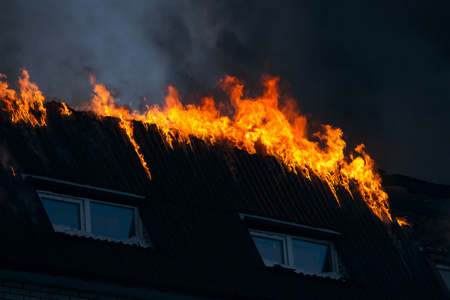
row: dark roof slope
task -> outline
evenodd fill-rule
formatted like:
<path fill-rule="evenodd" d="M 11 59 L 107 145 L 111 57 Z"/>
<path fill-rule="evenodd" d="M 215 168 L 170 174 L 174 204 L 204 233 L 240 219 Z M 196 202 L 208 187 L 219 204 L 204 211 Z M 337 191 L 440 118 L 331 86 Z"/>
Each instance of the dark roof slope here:
<path fill-rule="evenodd" d="M 88 113 L 76 112 L 69 116 L 58 114 L 59 103 L 47 103 L 48 117 L 46 127 L 31 127 L 22 123 L 11 124 L 5 116 L 0 121 L 0 151 L 2 159 L 0 173 L 0 266 L 11 268 L 76 276 L 88 279 L 103 279 L 128 284 L 152 286 L 168 289 L 200 292 L 216 296 L 243 298 L 298 299 L 417 299 L 438 299 L 446 297 L 414 241 L 409 240 L 397 224 L 384 224 L 372 213 L 356 190 L 351 197 L 345 189 L 338 190 L 340 206 L 327 186 L 316 177 L 309 180 L 291 172 L 273 157 L 247 153 L 222 142 L 214 146 L 193 137 L 189 143 L 174 143 L 173 148 L 169 147 L 156 127 L 134 122 L 134 134 L 152 175 L 149 180 L 125 132 L 119 128 L 118 119 L 98 117 Z M 117 190 L 145 196 L 145 201 L 138 203 L 143 223 L 153 244 L 152 249 L 54 233 L 33 185 L 23 180 L 19 174 L 29 174 L 69 181 L 80 184 Z M 351 279 L 339 280 L 295 273 L 282 269 L 265 267 L 238 212 L 339 231 L 343 235 L 336 245 Z"/>
<path fill-rule="evenodd" d="M 383 180 L 385 187 L 389 194 L 391 206 L 395 214 L 406 218 L 409 223 L 411 223 L 415 236 L 422 242 L 422 246 L 437 249 L 445 250 L 450 254 L 450 186 L 430 183 L 425 181 L 400 175 L 393 175 L 383 174 Z"/>

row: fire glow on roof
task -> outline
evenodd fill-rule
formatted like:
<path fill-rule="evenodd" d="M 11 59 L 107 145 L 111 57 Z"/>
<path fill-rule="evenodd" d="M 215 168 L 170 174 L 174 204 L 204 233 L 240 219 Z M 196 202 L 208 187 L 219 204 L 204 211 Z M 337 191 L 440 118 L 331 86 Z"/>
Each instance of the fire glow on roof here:
<path fill-rule="evenodd" d="M 312 135 L 308 134 L 308 125 L 307 118 L 296 110 L 293 99 L 285 99 L 281 105 L 278 83 L 279 77 L 263 76 L 261 82 L 264 88 L 262 95 L 252 98 L 246 98 L 244 91 L 244 84 L 238 78 L 227 76 L 219 81 L 218 87 L 225 91 L 234 110 L 234 114 L 230 117 L 221 111 L 212 97 L 205 97 L 200 100 L 200 105 L 182 105 L 178 91 L 170 85 L 164 106 L 147 107 L 143 113 L 131 109 L 118 104 L 104 85 L 95 83 L 95 78 L 90 76 L 94 91 L 91 101 L 80 109 L 91 111 L 100 116 L 107 116 L 119 118 L 121 128 L 125 131 L 150 179 L 151 175 L 147 163 L 134 138 L 132 120 L 139 121 L 146 125 L 156 124 L 170 146 L 174 139 L 189 143 L 189 136 L 195 136 L 211 143 L 221 140 L 228 140 L 235 146 L 252 154 L 257 152 L 257 148 L 263 146 L 266 152 L 280 160 L 293 172 L 300 172 L 309 179 L 313 174 L 326 182 L 338 202 L 337 187 L 343 187 L 350 193 L 350 182 L 355 182 L 366 203 L 379 218 L 392 220 L 389 210 L 386 192 L 381 188 L 381 179 L 374 169 L 374 162 L 364 150 L 364 144 L 359 144 L 347 158 L 344 154 L 346 143 L 342 139 L 342 129 L 323 124 L 320 130 Z M 0 75 L 0 97 L 3 110 L 7 111 L 14 123 L 22 121 L 33 126 L 46 126 L 46 111 L 43 104 L 45 99 L 35 83 L 30 83 L 28 72 L 24 69 L 18 84 L 20 93 L 8 88 L 5 75 Z M 62 114 L 72 113 L 63 102 Z"/>

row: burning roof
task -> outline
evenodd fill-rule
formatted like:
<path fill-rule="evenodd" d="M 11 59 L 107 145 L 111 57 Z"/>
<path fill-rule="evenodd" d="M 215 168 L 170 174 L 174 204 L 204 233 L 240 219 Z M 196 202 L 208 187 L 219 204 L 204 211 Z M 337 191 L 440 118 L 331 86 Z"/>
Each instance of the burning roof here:
<path fill-rule="evenodd" d="M 282 125 L 276 129 L 281 132 L 286 127 L 305 128 L 302 134 L 292 133 L 292 140 L 309 146 L 318 151 L 317 158 L 331 156 L 330 144 L 345 146 L 338 134 L 334 140 L 318 138 L 339 129 L 325 126 L 318 135 L 307 135 L 306 118 L 289 110 L 279 95 L 277 78 L 263 77 L 265 92 L 257 98 L 247 97 L 241 81 L 227 76 L 220 84 L 230 96 L 235 112 L 231 115 L 223 114 L 221 106 L 210 97 L 197 106 L 183 106 L 175 89 L 170 87 L 165 106 L 148 108 L 145 113 L 133 111 L 118 104 L 104 86 L 94 84 L 93 100 L 84 107 L 76 110 L 58 102 L 43 102 L 45 124 L 32 123 L 27 119 L 13 119 L 6 102 L 11 102 L 15 110 L 25 99 L 10 89 L 3 77 L 0 106 L 0 179 L 0 222 L 8 229 L 1 232 L 0 254 L 1 268 L 27 270 L 64 277 L 71 276 L 85 280 L 99 280 L 133 286 L 161 288 L 161 283 L 167 284 L 168 289 L 192 292 L 190 288 L 216 289 L 229 295 L 255 295 L 255 299 L 297 299 L 299 294 L 308 299 L 377 299 L 384 298 L 411 299 L 443 299 L 443 291 L 408 228 L 400 228 L 397 223 L 382 223 L 360 194 L 357 180 L 348 177 L 350 194 L 339 181 L 332 187 L 309 165 L 290 165 L 278 154 L 264 155 L 277 148 L 265 145 L 263 140 L 272 117 L 279 117 Z M 87 237 L 74 236 L 55 231 L 36 190 L 69 196 L 136 206 L 151 247 L 146 248 Z M 260 220 L 278 224 L 272 229 L 285 233 L 320 239 L 307 230 L 313 228 L 340 233 L 333 236 L 343 277 L 337 279 L 297 273 L 279 268 L 266 268 L 249 233 L 249 229 L 269 230 L 269 224 Z M 27 112 L 21 115 L 40 120 L 43 113 L 35 102 L 39 93 L 37 88 Z M 261 116 L 250 121 L 253 127 L 245 130 L 244 125 L 253 105 Z M 369 158 L 361 154 L 346 158 L 341 152 L 341 159 L 349 165 L 359 157 L 365 165 Z M 207 131 L 215 124 L 223 131 L 216 136 Z M 234 131 L 240 133 L 244 141 L 225 135 Z M 139 157 L 144 159 L 152 176 L 151 180 Z M 194 133 L 197 127 L 205 129 L 203 135 Z M 286 137 L 285 131 L 276 136 L 280 140 Z M 237 86 L 242 92 L 241 96 L 232 90 Z M 291 228 L 295 224 L 302 228 L 301 232 Z M 277 93 L 275 98 L 269 96 L 271 89 Z M 261 222 L 249 219 L 241 215 L 252 216 Z M 339 173 L 346 165 L 340 161 Z M 104 110 L 97 111 L 95 102 Z M 280 148 L 287 153 L 292 150 Z"/>
<path fill-rule="evenodd" d="M 374 169 L 374 163 L 361 144 L 354 149 L 355 153 L 345 156 L 344 151 L 346 144 L 342 139 L 343 130 L 324 124 L 320 130 L 312 134 L 308 132 L 307 118 L 296 110 L 292 99 L 281 99 L 279 91 L 278 77 L 263 76 L 261 82 L 264 88 L 262 95 L 252 98 L 246 96 L 244 85 L 242 81 L 234 77 L 227 76 L 219 81 L 218 86 L 227 94 L 234 113 L 230 116 L 222 112 L 217 103 L 212 97 L 203 97 L 200 101 L 200 105 L 183 105 L 178 91 L 170 85 L 164 106 L 146 107 L 145 112 L 139 112 L 119 104 L 104 85 L 95 83 L 95 78 L 90 76 L 94 91 L 91 102 L 86 104 L 80 109 L 92 111 L 100 117 L 115 117 L 120 119 L 120 127 L 125 131 L 149 178 L 152 177 L 148 166 L 152 163 L 140 152 L 140 147 L 134 138 L 133 121 L 141 121 L 146 127 L 154 123 L 165 137 L 167 143 L 171 146 L 175 140 L 189 143 L 189 136 L 200 138 L 213 144 L 222 140 L 227 140 L 234 146 L 253 154 L 262 147 L 266 152 L 285 164 L 293 173 L 300 172 L 308 179 L 313 174 L 326 183 L 338 202 L 337 189 L 344 188 L 350 192 L 350 183 L 354 181 L 366 203 L 381 220 L 391 220 L 386 194 L 381 186 L 381 179 Z M 46 111 L 43 104 L 45 99 L 35 83 L 30 83 L 28 72 L 24 69 L 18 84 L 19 94 L 9 88 L 4 75 L 0 75 L 0 104 L 3 110 L 7 112 L 12 122 L 16 123 L 21 121 L 36 126 L 46 126 Z M 70 110 L 64 102 L 60 114 L 70 114 Z"/>

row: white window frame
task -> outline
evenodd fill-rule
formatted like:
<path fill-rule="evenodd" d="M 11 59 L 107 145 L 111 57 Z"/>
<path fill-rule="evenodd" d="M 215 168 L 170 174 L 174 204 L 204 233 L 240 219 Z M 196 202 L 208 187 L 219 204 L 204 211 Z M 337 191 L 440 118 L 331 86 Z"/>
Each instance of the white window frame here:
<path fill-rule="evenodd" d="M 59 194 L 47 191 L 37 190 L 38 194 L 42 202 L 42 198 L 56 201 L 72 203 L 75 203 L 79 204 L 80 226 L 80 231 L 84 232 L 89 235 L 95 236 L 91 231 L 91 222 L 90 203 L 96 203 L 113 206 L 126 208 L 134 210 L 134 218 L 135 236 L 139 238 L 143 238 L 142 225 L 139 215 L 139 211 L 137 207 L 101 201 L 85 198 Z M 57 227 L 54 226 L 55 231 L 59 231 Z"/>
<path fill-rule="evenodd" d="M 288 268 L 292 268 L 296 269 L 300 267 L 294 266 L 293 257 L 292 239 L 300 240 L 314 243 L 328 245 L 330 248 L 332 270 L 326 273 L 339 273 L 338 256 L 335 247 L 334 243 L 329 241 L 321 240 L 299 236 L 258 230 L 249 229 L 251 236 L 261 237 L 266 238 L 281 240 L 283 244 L 283 259 L 285 263 L 280 265 Z M 275 263 L 271 263 L 264 259 L 263 258 L 265 265 L 271 267 L 277 264 Z"/>

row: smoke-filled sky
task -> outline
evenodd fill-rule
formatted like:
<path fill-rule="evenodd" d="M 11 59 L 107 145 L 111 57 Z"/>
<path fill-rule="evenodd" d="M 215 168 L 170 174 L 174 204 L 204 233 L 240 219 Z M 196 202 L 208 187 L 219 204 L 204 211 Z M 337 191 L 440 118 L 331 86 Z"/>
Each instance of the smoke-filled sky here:
<path fill-rule="evenodd" d="M 353 148 L 359 143 L 365 143 L 367 151 L 375 160 L 379 168 L 391 174 L 398 173 L 437 183 L 450 184 L 450 2 L 445 0 L 311 1 L 213 0 L 97 1 L 83 0 L 69 1 L 0 0 L 0 73 L 6 74 L 11 82 L 16 80 L 20 67 L 25 67 L 48 99 L 54 97 L 73 105 L 88 101 L 92 92 L 88 76 L 89 72 L 95 73 L 98 81 L 114 91 L 123 103 L 129 103 L 137 109 L 145 97 L 148 104 L 160 104 L 168 85 L 172 84 L 184 95 L 212 89 L 220 78 L 227 74 L 253 82 L 263 74 L 279 75 L 283 86 L 288 86 L 303 113 L 320 122 L 342 128 L 348 147 Z"/>

